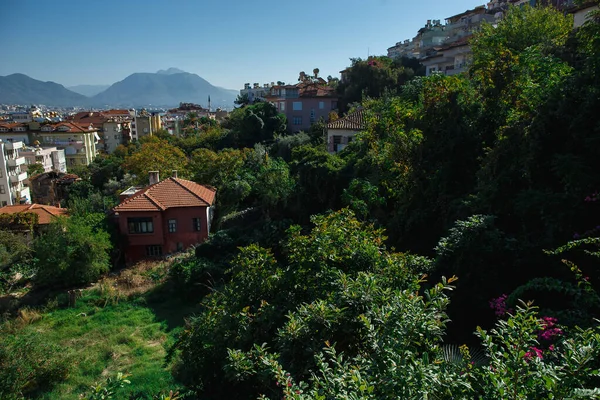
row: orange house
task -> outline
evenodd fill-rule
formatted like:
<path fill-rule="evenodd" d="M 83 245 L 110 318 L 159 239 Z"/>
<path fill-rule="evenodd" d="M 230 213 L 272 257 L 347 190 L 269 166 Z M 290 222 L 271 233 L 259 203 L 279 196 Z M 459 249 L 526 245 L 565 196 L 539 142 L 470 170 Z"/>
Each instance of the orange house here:
<path fill-rule="evenodd" d="M 129 263 L 142 259 L 158 257 L 183 250 L 204 241 L 208 238 L 212 216 L 212 208 L 215 202 L 216 189 L 190 181 L 173 177 L 158 182 L 158 173 L 151 173 L 151 182 L 157 182 L 137 191 L 131 196 L 125 199 L 113 209 L 118 220 L 119 231 L 126 237 L 125 252 L 125 261 Z"/>

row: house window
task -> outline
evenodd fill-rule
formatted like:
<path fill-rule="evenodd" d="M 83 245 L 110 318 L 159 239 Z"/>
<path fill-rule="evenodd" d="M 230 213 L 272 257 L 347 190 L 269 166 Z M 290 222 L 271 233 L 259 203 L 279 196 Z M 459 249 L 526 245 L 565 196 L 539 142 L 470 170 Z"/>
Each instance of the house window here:
<path fill-rule="evenodd" d="M 311 124 L 315 122 L 315 110 L 313 109 L 311 109 L 310 114 L 310 120 Z"/>
<path fill-rule="evenodd" d="M 281 102 L 279 103 L 280 107 L 280 111 L 285 111 L 285 102 Z"/>
<path fill-rule="evenodd" d="M 331 104 L 331 109 L 333 110 L 337 109 L 338 106 L 337 101 L 332 101 Z"/>
<path fill-rule="evenodd" d="M 302 117 L 293 117 L 293 125 L 302 125 Z"/>
<path fill-rule="evenodd" d="M 201 231 L 201 218 L 193 218 L 193 230 L 197 232 Z"/>
<path fill-rule="evenodd" d="M 4 185 L 0 185 L 0 194 L 5 194 L 6 192 L 5 187 Z"/>
<path fill-rule="evenodd" d="M 325 107 L 325 103 L 322 101 L 320 101 L 319 104 L 319 109 L 324 109 Z"/>
<path fill-rule="evenodd" d="M 168 227 L 169 233 L 175 233 L 177 230 L 177 220 L 175 219 L 169 219 L 168 222 Z"/>
<path fill-rule="evenodd" d="M 128 229 L 130 234 L 135 234 L 152 233 L 154 232 L 153 227 L 153 222 L 151 217 L 144 218 L 127 218 L 128 225 Z"/>
<path fill-rule="evenodd" d="M 299 102 L 294 102 L 292 103 L 293 107 L 293 111 L 302 111 L 302 103 L 301 101 Z"/>
<path fill-rule="evenodd" d="M 177 244 L 177 251 L 179 252 L 183 250 L 183 243 L 179 242 Z"/>
<path fill-rule="evenodd" d="M 146 255 L 152 257 L 161 256 L 162 254 L 162 246 L 158 245 L 148 245 L 150 246 L 146 246 Z"/>

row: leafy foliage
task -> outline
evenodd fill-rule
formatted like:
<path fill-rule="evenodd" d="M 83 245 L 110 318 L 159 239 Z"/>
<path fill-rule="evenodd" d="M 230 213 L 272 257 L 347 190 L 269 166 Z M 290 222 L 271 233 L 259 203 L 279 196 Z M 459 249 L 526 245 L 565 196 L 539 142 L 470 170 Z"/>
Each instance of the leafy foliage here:
<path fill-rule="evenodd" d="M 40 284 L 46 285 L 65 286 L 89 283 L 94 281 L 109 269 L 109 257 L 108 252 L 111 247 L 108 233 L 101 229 L 95 229 L 85 219 L 76 217 L 67 218 L 63 217 L 50 224 L 48 230 L 34 241 L 34 250 L 38 256 L 36 281 Z"/>
<path fill-rule="evenodd" d="M 7 400 L 20 399 L 31 394 L 48 388 L 61 381 L 68 375 L 72 365 L 70 352 L 56 345 L 47 343 L 42 333 L 29 333 L 27 334 L 3 334 L 0 340 L 0 397 Z"/>

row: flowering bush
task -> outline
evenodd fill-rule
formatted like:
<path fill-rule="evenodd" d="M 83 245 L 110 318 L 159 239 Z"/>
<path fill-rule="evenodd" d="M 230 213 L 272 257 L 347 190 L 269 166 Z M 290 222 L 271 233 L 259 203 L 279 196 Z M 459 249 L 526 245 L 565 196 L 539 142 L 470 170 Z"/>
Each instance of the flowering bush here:
<path fill-rule="evenodd" d="M 262 345 L 245 354 L 230 351 L 230 360 L 241 358 L 252 363 L 256 373 L 269 374 L 274 378 L 277 396 L 271 397 L 263 395 L 261 399 L 282 398 L 286 400 L 315 399 L 371 399 L 406 398 L 463 399 L 553 399 L 600 398 L 600 387 L 598 387 L 600 351 L 600 331 L 598 327 L 585 330 L 576 328 L 566 337 L 554 318 L 539 317 L 536 308 L 529 304 L 522 304 L 514 315 L 508 315 L 508 320 L 499 320 L 495 328 L 488 332 L 478 328 L 477 335 L 481 338 L 489 362 L 479 365 L 470 360 L 469 348 L 461 346 L 463 363 L 446 363 L 433 346 L 429 352 L 417 353 L 409 346 L 400 350 L 389 339 L 403 335 L 398 326 L 390 327 L 389 336 L 372 337 L 371 351 L 348 360 L 327 343 L 325 348 L 315 355 L 318 367 L 309 380 L 297 382 L 282 366 L 277 354 L 271 353 Z M 543 350 L 539 337 L 557 341 Z"/>

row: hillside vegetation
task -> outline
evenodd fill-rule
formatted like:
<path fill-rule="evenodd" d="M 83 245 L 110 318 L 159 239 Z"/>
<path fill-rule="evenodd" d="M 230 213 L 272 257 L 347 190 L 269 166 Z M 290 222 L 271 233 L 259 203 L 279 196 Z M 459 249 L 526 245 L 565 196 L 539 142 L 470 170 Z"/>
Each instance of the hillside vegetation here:
<path fill-rule="evenodd" d="M 22 303 L 49 284 L 53 266 L 34 257 L 49 246 L 67 242 L 75 255 L 93 235 L 110 242 L 101 256 L 78 262 L 58 262 L 65 287 L 78 287 L 98 280 L 112 264 L 119 266 L 118 237 L 104 217 L 120 190 L 146 181 L 145 170 L 160 170 L 162 177 L 177 169 L 179 176 L 218 188 L 213 234 L 204 244 L 164 265 L 145 294 L 126 294 L 117 302 L 99 306 L 98 284 L 73 308 L 54 305 L 23 326 L 14 321 L 18 305 L 4 324 L 13 333 L 1 337 L 0 377 L 21 361 L 17 339 L 33 332 L 48 332 L 48 346 L 89 342 L 88 368 L 68 368 L 70 355 L 34 342 L 23 346 L 50 356 L 31 375 L 19 370 L 0 383 L 0 393 L 29 397 L 81 393 L 96 399 L 86 385 L 95 381 L 99 392 L 113 392 L 115 400 L 133 392 L 140 398 L 245 399 L 533 399 L 600 398 L 600 270 L 599 266 L 600 222 L 600 27 L 598 16 L 575 32 L 572 19 L 550 8 L 513 8 L 497 27 L 486 26 L 472 39 L 473 61 L 467 74 L 422 76 L 420 67 L 384 57 L 352 60 L 351 70 L 375 69 L 355 86 L 338 85 L 341 103 L 351 111 L 357 107 L 356 93 L 369 93 L 359 100 L 367 115 L 367 127 L 341 153 L 329 154 L 323 135 L 324 121 L 297 135 L 285 131 L 285 119 L 269 103 L 243 104 L 222 124 L 189 114 L 181 137 L 164 132 L 120 148 L 76 172 L 84 178 L 70 188 L 71 229 L 56 229 L 53 238 L 35 238 L 35 255 L 24 251 L 10 258 L 10 271 L 22 274 L 20 282 L 5 280 L 3 287 Z M 131 373 L 129 385 L 117 372 Z M 167 323 L 170 314 L 187 316 Z M 16 239 L 6 234 L 4 244 Z M 53 333 L 48 328 L 62 321 Z"/>

